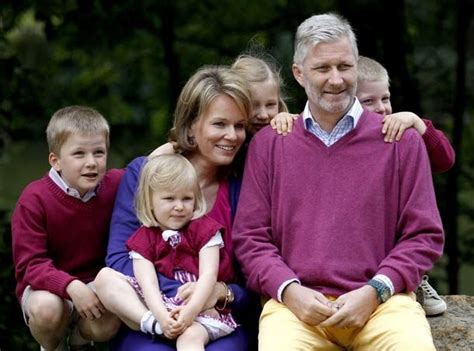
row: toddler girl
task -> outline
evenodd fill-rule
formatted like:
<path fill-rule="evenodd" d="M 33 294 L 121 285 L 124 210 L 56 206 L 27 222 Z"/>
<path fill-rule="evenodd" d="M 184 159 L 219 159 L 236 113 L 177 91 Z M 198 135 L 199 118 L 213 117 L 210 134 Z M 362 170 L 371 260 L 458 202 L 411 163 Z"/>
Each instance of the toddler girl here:
<path fill-rule="evenodd" d="M 223 251 L 222 226 L 211 218 L 204 215 L 206 207 L 193 166 L 186 158 L 177 154 L 150 157 L 141 173 L 136 200 L 137 215 L 142 225 L 130 238 L 127 243 L 133 263 L 135 277 L 126 277 L 149 310 L 140 320 L 140 330 L 163 335 L 171 339 L 177 338 L 177 350 L 202 350 L 209 341 L 231 333 L 237 326 L 226 305 L 231 302 L 226 299 L 223 306 L 206 310 L 206 305 L 211 295 L 217 280 L 228 282 L 234 278 L 230 256 Z M 161 295 L 156 270 L 162 275 L 182 282 L 196 282 L 195 290 L 189 301 L 181 301 L 174 297 Z"/>

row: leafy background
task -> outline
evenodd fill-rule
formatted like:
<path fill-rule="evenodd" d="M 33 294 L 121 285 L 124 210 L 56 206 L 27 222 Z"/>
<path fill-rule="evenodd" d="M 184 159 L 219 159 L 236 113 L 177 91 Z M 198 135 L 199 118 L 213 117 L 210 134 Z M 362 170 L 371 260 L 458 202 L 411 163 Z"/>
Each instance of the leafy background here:
<path fill-rule="evenodd" d="M 409 110 L 428 117 L 449 136 L 457 153 L 456 166 L 447 173 L 434 175 L 437 197 L 445 226 L 447 242 L 444 256 L 430 274 L 431 280 L 441 293 L 474 294 L 472 279 L 474 268 L 474 155 L 473 95 L 474 91 L 473 0 L 441 0 L 434 2 L 416 0 L 382 1 L 372 0 L 335 1 L 275 0 L 223 0 L 151 1 L 71 0 L 15 1 L 0 1 L 0 350 L 32 350 L 38 348 L 23 323 L 13 291 L 15 283 L 11 255 L 10 215 L 22 187 L 48 170 L 46 145 L 44 131 L 51 114 L 60 107 L 73 104 L 83 104 L 95 107 L 110 121 L 112 128 L 112 146 L 109 167 L 122 167 L 135 156 L 146 153 L 165 141 L 177 95 L 188 77 L 202 64 L 229 64 L 241 52 L 250 47 L 260 47 L 272 54 L 282 67 L 290 109 L 295 112 L 301 111 L 305 101 L 303 90 L 298 87 L 291 75 L 294 31 L 301 21 L 313 14 L 331 11 L 340 13 L 349 19 L 357 35 L 361 54 L 375 58 L 389 68 L 394 111 Z"/>

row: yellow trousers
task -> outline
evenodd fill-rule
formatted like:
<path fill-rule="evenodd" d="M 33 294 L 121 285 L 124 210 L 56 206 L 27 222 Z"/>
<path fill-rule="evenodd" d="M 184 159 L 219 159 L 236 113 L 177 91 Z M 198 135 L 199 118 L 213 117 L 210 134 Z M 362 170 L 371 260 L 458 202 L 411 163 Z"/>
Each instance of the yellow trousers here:
<path fill-rule="evenodd" d="M 420 305 L 415 301 L 414 294 L 397 294 L 384 303 L 378 306 L 372 314 L 364 327 L 360 328 L 349 328 L 345 329 L 332 327 L 326 328 L 321 328 L 317 326 L 311 326 L 301 321 L 284 305 L 272 299 L 265 303 L 260 319 L 259 346 L 259 351 L 319 350 L 330 351 L 334 350 L 381 351 L 389 350 L 410 351 L 436 350 L 434 346 L 429 325 L 424 312 Z"/>

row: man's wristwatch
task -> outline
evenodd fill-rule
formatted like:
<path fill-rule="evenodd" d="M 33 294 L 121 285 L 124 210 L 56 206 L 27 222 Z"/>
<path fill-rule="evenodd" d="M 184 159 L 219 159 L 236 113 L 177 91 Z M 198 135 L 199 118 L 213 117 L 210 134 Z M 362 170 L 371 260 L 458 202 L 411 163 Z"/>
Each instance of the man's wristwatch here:
<path fill-rule="evenodd" d="M 372 279 L 368 281 L 367 285 L 371 286 L 372 287 L 376 290 L 377 298 L 380 303 L 383 303 L 387 301 L 391 296 L 392 295 L 390 289 L 387 285 L 380 281 L 375 279 Z"/>

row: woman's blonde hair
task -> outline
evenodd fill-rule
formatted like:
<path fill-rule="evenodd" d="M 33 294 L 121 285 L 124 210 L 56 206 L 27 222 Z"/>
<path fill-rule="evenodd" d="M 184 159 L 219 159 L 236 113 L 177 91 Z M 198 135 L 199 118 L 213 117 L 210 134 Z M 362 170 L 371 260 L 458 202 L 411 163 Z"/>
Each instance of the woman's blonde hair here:
<path fill-rule="evenodd" d="M 282 95 L 282 88 L 284 85 L 283 79 L 281 77 L 280 72 L 275 63 L 268 58 L 260 57 L 248 54 L 241 54 L 234 62 L 231 67 L 234 71 L 245 79 L 249 83 L 262 83 L 270 80 L 274 82 L 278 89 L 278 112 L 288 112 L 288 109 Z"/>
<path fill-rule="evenodd" d="M 189 131 L 194 122 L 202 115 L 215 99 L 219 96 L 225 95 L 231 98 L 248 120 L 251 109 L 251 102 L 249 86 L 245 79 L 226 66 L 204 66 L 197 71 L 187 82 L 182 90 L 178 100 L 174 116 L 174 122 L 173 127 L 170 132 L 170 140 L 177 142 L 177 149 L 186 155 L 194 151 L 197 146 L 193 140 L 189 136 Z"/>
<path fill-rule="evenodd" d="M 191 163 L 184 157 L 178 154 L 171 154 L 169 155 L 161 155 L 149 157 L 142 170 L 140 176 L 139 183 L 135 199 L 136 212 L 139 220 L 145 227 L 155 227 L 159 225 L 153 213 L 152 196 L 153 192 L 162 190 L 171 191 L 175 190 L 179 188 L 189 187 L 193 189 L 195 198 L 193 219 L 200 217 L 206 213 L 206 204 L 200 188 L 196 172 Z"/>

